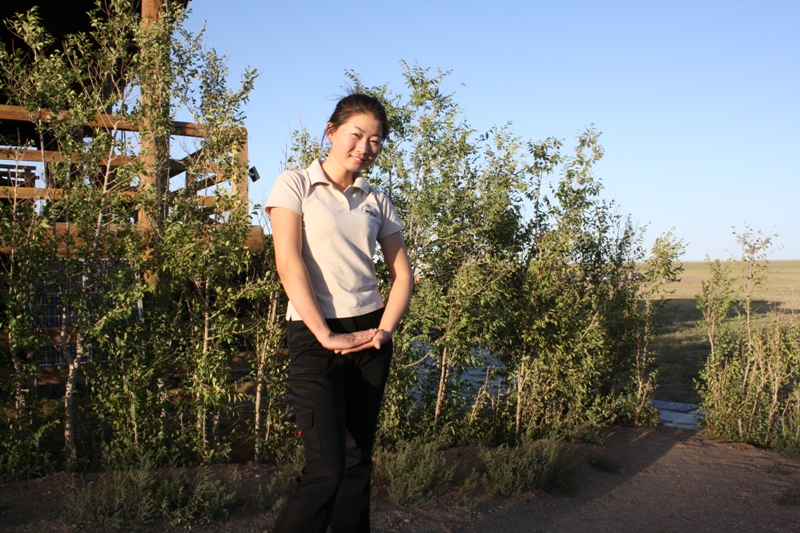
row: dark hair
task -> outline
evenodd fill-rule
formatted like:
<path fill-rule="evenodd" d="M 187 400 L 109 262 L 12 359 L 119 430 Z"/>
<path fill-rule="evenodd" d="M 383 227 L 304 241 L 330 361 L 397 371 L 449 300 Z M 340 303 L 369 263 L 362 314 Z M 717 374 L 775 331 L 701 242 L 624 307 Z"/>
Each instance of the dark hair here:
<path fill-rule="evenodd" d="M 389 124 L 386 111 L 380 100 L 372 96 L 361 93 L 355 92 L 339 100 L 329 120 L 331 126 L 325 132 L 335 130 L 347 121 L 352 116 L 364 113 L 368 113 L 374 116 L 381 124 L 381 140 L 385 141 L 389 133 Z"/>

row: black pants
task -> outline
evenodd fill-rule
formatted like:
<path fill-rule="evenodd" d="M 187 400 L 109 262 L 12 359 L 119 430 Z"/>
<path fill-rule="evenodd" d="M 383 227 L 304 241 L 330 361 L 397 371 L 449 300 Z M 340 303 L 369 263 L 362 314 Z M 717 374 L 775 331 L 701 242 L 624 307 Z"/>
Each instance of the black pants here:
<path fill-rule="evenodd" d="M 384 344 L 380 350 L 370 349 L 346 355 L 339 355 L 322 347 L 303 322 L 291 320 L 288 325 L 289 376 L 298 430 L 304 446 L 305 466 L 301 475 L 291 489 L 286 503 L 277 518 L 274 531 L 285 533 L 325 532 L 330 524 L 333 533 L 369 531 L 370 478 L 372 467 L 371 455 L 380 407 L 391 361 L 392 343 Z M 377 327 L 384 311 L 380 310 L 358 317 L 326 320 L 332 331 L 338 333 L 358 331 Z"/>

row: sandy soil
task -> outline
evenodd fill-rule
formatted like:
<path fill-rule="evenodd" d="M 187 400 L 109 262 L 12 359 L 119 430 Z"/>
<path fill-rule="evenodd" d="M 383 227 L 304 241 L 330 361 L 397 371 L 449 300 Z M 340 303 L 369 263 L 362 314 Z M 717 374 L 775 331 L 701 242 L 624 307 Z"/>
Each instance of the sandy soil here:
<path fill-rule="evenodd" d="M 392 504 L 382 491 L 375 496 L 373 512 L 373 532 L 587 532 L 680 532 L 689 531 L 800 532 L 800 464 L 772 452 L 747 445 L 717 442 L 700 432 L 660 427 L 648 429 L 619 428 L 602 446 L 580 445 L 576 451 L 582 455 L 601 454 L 611 459 L 618 470 L 607 472 L 583 465 L 576 491 L 564 497 L 530 493 L 512 498 L 482 499 L 469 510 L 455 489 L 423 508 L 400 508 Z M 64 520 L 62 504 L 66 477 L 61 474 L 51 477 L 0 486 L 0 530 L 23 533 L 82 531 L 83 527 L 70 525 Z M 192 527 L 195 532 L 264 532 L 270 529 L 274 516 L 260 513 L 252 501 L 231 511 L 228 520 Z M 464 471 L 475 461 L 476 450 L 469 448 L 449 451 L 450 458 L 460 462 Z M 241 467 L 243 488 L 252 487 L 265 472 L 257 467 Z M 138 531 L 159 532 L 173 530 L 162 524 L 154 523 L 141 527 Z"/>

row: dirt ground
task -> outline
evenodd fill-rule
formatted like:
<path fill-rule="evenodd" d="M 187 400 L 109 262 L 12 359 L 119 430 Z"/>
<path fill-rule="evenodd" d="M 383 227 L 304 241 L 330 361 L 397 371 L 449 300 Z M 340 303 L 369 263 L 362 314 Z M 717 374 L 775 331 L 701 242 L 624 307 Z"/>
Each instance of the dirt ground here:
<path fill-rule="evenodd" d="M 453 489 L 429 505 L 419 508 L 400 508 L 391 503 L 383 490 L 375 495 L 371 526 L 375 532 L 488 532 L 497 533 L 528 532 L 682 532 L 687 531 L 798 532 L 800 526 L 800 462 L 787 459 L 774 452 L 742 444 L 720 443 L 696 431 L 658 427 L 647 429 L 618 428 L 603 445 L 576 445 L 576 453 L 583 456 L 603 456 L 616 470 L 609 472 L 582 465 L 576 490 L 571 495 L 559 496 L 529 493 L 513 498 L 486 498 L 467 506 L 457 490 Z M 84 531 L 84 527 L 67 524 L 62 506 L 66 476 L 59 474 L 51 477 L 0 486 L 0 530 L 22 533 L 65 532 Z M 247 488 L 255 486 L 267 472 L 257 467 L 245 466 L 240 468 L 245 503 L 231 511 L 227 520 L 191 527 L 194 532 L 262 533 L 270 530 L 275 515 L 260 513 L 253 501 L 247 501 Z M 466 448 L 447 452 L 450 460 L 459 462 L 465 471 L 476 459 L 476 449 Z M 150 532 L 173 531 L 167 526 L 154 522 L 136 530 Z"/>

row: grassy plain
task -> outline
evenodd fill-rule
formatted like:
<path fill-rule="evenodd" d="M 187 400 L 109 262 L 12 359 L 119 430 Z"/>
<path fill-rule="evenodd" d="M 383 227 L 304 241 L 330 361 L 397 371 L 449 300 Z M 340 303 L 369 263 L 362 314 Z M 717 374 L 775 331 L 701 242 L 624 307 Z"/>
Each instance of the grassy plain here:
<path fill-rule="evenodd" d="M 771 261 L 767 264 L 768 268 L 768 277 L 764 285 L 757 290 L 755 295 L 757 300 L 779 304 L 788 309 L 798 309 L 798 301 L 800 301 L 800 260 L 796 261 Z M 710 278 L 710 272 L 708 264 L 704 262 L 683 262 L 684 271 L 680 282 L 671 284 L 666 288 L 675 292 L 669 296 L 674 299 L 694 299 L 701 290 L 701 282 Z M 732 277 L 741 278 L 744 274 L 744 265 L 740 262 L 730 262 Z"/>
<path fill-rule="evenodd" d="M 655 399 L 683 402 L 697 403 L 699 399 L 695 384 L 708 353 L 708 346 L 703 334 L 695 325 L 703 316 L 697 307 L 696 298 L 702 287 L 701 282 L 710 278 L 709 266 L 704 262 L 685 262 L 681 281 L 667 286 L 669 300 L 660 329 L 661 336 L 654 342 L 655 364 L 658 370 L 658 388 L 655 393 Z M 768 265 L 767 280 L 754 293 L 754 308 L 763 315 L 772 310 L 793 314 L 800 314 L 800 261 L 770 261 Z M 731 276 L 741 280 L 744 273 L 743 264 L 739 262 L 730 262 Z"/>

